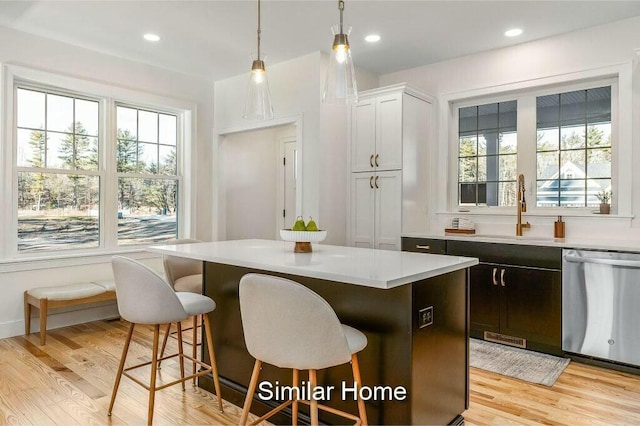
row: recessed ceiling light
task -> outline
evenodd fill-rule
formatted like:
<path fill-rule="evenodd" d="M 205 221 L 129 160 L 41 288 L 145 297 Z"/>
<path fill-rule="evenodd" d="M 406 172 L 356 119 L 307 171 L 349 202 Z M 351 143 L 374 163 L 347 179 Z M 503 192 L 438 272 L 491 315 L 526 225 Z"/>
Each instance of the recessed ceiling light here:
<path fill-rule="evenodd" d="M 519 28 L 514 28 L 506 31 L 505 31 L 504 35 L 508 37 L 515 37 L 521 35 L 523 32 L 523 30 Z"/>
<path fill-rule="evenodd" d="M 368 42 L 372 43 L 380 41 L 381 37 L 379 35 L 375 34 L 370 34 L 365 37 L 365 41 Z"/>
<path fill-rule="evenodd" d="M 153 42 L 156 42 L 160 40 L 160 38 L 158 35 L 150 33 L 148 33 L 143 36 L 145 40 Z"/>

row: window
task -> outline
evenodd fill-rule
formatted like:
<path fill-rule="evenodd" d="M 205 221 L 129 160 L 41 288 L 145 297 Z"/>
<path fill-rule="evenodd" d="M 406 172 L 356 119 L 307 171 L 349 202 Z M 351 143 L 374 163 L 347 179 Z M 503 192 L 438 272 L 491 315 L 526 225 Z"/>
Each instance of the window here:
<path fill-rule="evenodd" d="M 192 152 L 183 139 L 194 131 L 191 121 L 194 104 L 153 95 L 18 67 L 6 67 L 7 84 L 14 89 L 4 96 L 6 132 L 13 144 L 3 145 L 0 155 L 6 185 L 0 187 L 0 218 L 7 221 L 0 246 L 0 258 L 13 258 L 17 253 L 31 259 L 35 254 L 46 253 L 47 257 L 92 251 L 98 255 L 102 249 L 110 250 L 162 241 L 188 233 L 192 219 L 179 206 L 190 192 L 193 173 L 182 176 L 183 165 Z"/>
<path fill-rule="evenodd" d="M 453 137 L 451 143 L 449 203 L 451 209 L 462 208 L 480 213 L 490 206 L 513 208 L 517 202 L 516 180 L 519 173 L 525 176 L 526 197 L 529 202 L 529 213 L 552 214 L 559 209 L 573 209 L 577 215 L 590 214 L 599 203 L 597 195 L 602 192 L 630 193 L 630 184 L 619 178 L 631 172 L 630 144 L 616 145 L 618 134 L 630 135 L 631 116 L 627 116 L 621 121 L 618 104 L 623 98 L 628 104 L 630 97 L 619 92 L 619 82 L 617 77 L 584 78 L 576 82 L 564 81 L 561 87 L 555 77 L 541 87 L 535 87 L 538 81 L 507 86 L 503 94 L 490 94 L 490 89 L 468 92 L 468 99 L 450 99 L 448 105 L 455 116 Z M 614 201 L 617 214 L 630 214 L 630 204 L 619 195 Z M 625 75 L 625 84 L 630 84 L 629 76 Z"/>
<path fill-rule="evenodd" d="M 459 108 L 458 144 L 458 163 L 459 205 L 513 206 L 516 202 L 517 130 L 517 101 L 503 102 Z"/>
<path fill-rule="evenodd" d="M 537 97 L 537 145 L 536 150 L 537 168 L 537 207 L 588 207 L 597 206 L 599 202 L 596 196 L 599 192 L 611 190 L 612 143 L 611 138 L 611 86 L 595 88 Z"/>
<path fill-rule="evenodd" d="M 177 165 L 177 117 L 173 115 L 118 105 L 117 110 L 117 136 L 118 208 L 118 243 L 122 245 L 147 243 L 177 237 L 177 202 L 178 188 Z"/>
<path fill-rule="evenodd" d="M 99 217 L 100 212 L 99 135 L 99 104 L 96 100 L 36 90 L 19 86 L 16 91 L 16 107 L 17 173 L 18 201 L 17 209 L 18 225 L 18 250 L 24 252 L 56 248 L 86 248 L 99 246 L 100 240 Z"/>

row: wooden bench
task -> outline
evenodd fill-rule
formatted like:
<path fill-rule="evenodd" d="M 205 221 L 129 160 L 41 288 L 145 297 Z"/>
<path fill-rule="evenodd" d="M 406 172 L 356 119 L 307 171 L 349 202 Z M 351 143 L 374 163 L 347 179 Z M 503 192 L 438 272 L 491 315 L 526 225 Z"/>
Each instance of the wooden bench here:
<path fill-rule="evenodd" d="M 40 312 L 40 345 L 46 344 L 46 330 L 48 309 L 66 307 L 97 302 L 107 301 L 116 299 L 115 286 L 112 281 L 94 281 L 96 282 L 79 283 L 57 286 L 34 288 L 24 292 L 25 335 L 31 334 L 31 310 L 32 306 L 38 308 Z"/>

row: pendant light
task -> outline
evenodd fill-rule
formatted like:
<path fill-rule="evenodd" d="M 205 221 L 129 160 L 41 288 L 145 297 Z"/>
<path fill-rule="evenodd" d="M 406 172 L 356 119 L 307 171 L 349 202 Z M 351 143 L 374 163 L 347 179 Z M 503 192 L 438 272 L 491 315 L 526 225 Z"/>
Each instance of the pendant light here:
<path fill-rule="evenodd" d="M 334 38 L 322 101 L 328 103 L 344 104 L 355 103 L 358 99 L 355 72 L 348 40 L 348 36 L 351 30 L 350 26 L 345 31 L 343 27 L 343 22 L 344 0 L 338 0 L 338 6 L 340 17 L 340 23 L 331 28 Z"/>
<path fill-rule="evenodd" d="M 257 55 L 253 58 L 249 81 L 248 93 L 243 117 L 247 119 L 258 120 L 272 119 L 274 116 L 270 95 L 265 67 L 264 61 L 261 57 L 260 47 L 261 27 L 261 2 L 258 0 L 257 3 L 258 8 L 257 13 Z"/>

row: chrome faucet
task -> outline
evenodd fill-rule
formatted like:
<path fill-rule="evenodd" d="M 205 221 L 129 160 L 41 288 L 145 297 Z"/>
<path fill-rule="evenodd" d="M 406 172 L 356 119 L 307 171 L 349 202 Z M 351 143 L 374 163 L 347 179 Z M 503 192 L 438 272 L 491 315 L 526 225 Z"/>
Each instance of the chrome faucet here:
<path fill-rule="evenodd" d="M 525 183 L 523 174 L 519 174 L 517 181 L 517 192 L 518 196 L 517 205 L 517 215 L 516 232 L 516 236 L 523 236 L 523 228 L 529 229 L 531 226 L 529 222 L 522 224 L 522 213 L 526 212 L 525 189 Z"/>

